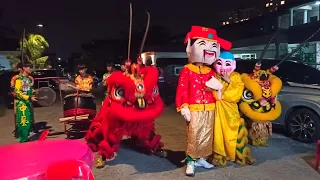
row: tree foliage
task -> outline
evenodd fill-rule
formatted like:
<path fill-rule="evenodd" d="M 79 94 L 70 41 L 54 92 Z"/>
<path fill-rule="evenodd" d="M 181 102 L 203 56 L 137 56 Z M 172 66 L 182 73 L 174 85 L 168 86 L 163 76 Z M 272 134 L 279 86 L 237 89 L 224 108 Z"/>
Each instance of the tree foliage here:
<path fill-rule="evenodd" d="M 307 53 L 308 49 L 309 49 L 310 45 L 311 44 L 307 43 L 305 45 L 301 47 L 293 54 L 292 55 L 289 59 L 304 63 L 313 63 L 311 62 L 315 61 L 314 53 Z M 288 51 L 280 56 L 282 58 L 286 56 L 296 49 L 297 47 L 295 48 L 291 48 L 291 50 L 286 50 Z"/>
<path fill-rule="evenodd" d="M 49 45 L 45 38 L 42 36 L 38 34 L 28 34 L 26 38 L 25 37 L 23 45 L 24 49 L 24 52 L 29 58 L 33 63 L 36 63 L 36 60 L 41 57 L 44 52 L 49 46 Z M 21 40 L 20 42 L 20 48 L 22 45 Z"/>
<path fill-rule="evenodd" d="M 46 56 L 42 57 L 43 54 L 49 46 L 49 44 L 46 39 L 42 36 L 38 34 L 28 34 L 23 40 L 24 58 L 31 62 L 34 66 L 36 68 L 49 68 L 51 67 L 46 64 L 47 59 L 48 61 L 48 56 Z M 10 62 L 11 68 L 14 69 L 20 60 L 21 56 L 9 55 L 8 54 L 7 58 Z M 19 49 L 21 52 L 22 42 L 22 38 L 20 41 L 20 49 Z"/>
<path fill-rule="evenodd" d="M 17 58 L 19 57 L 11 54 L 5 57 L 9 60 L 10 65 L 12 69 L 16 69 L 17 65 L 20 61 L 20 58 Z"/>

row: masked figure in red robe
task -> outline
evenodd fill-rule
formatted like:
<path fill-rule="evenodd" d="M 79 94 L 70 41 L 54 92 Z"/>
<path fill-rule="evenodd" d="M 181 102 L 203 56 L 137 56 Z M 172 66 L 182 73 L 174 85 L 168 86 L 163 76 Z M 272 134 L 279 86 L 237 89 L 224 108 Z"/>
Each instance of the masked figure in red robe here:
<path fill-rule="evenodd" d="M 187 142 L 186 159 L 187 161 L 186 176 L 194 176 L 194 171 L 195 167 L 213 168 L 213 165 L 208 163 L 205 158 L 206 158 L 212 154 L 213 132 L 213 128 L 214 118 L 213 114 L 215 107 L 215 99 L 212 92 L 217 90 L 221 90 L 222 85 L 218 80 L 214 78 L 215 74 L 212 69 L 204 65 L 211 65 L 220 54 L 220 47 L 227 50 L 231 49 L 232 44 L 229 42 L 218 37 L 216 31 L 213 29 L 197 26 L 192 26 L 191 31 L 186 35 L 185 43 L 187 46 L 186 50 L 190 63 L 183 67 L 180 74 L 176 95 L 176 103 L 177 111 L 186 119 L 187 125 Z"/>

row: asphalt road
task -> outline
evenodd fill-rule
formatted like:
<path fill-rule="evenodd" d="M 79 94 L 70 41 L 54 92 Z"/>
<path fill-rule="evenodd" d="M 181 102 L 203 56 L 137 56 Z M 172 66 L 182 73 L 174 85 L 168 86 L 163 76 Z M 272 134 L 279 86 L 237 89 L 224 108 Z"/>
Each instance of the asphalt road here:
<path fill-rule="evenodd" d="M 103 180 L 110 179 L 114 180 L 129 179 L 138 180 L 142 179 L 155 180 L 187 179 L 184 174 L 184 167 L 180 167 L 181 165 L 180 161 L 184 158 L 185 138 L 185 122 L 181 116 L 175 112 L 174 107 L 167 107 L 162 115 L 156 121 L 157 133 L 162 135 L 164 144 L 166 149 L 170 150 L 167 159 L 163 159 L 153 156 L 142 154 L 123 145 L 119 151 L 118 156 L 103 169 L 92 169 L 97 180 Z M 270 179 L 285 180 L 320 180 L 320 175 L 309 166 L 301 157 L 315 153 L 315 144 L 303 144 L 292 140 L 280 134 L 275 133 L 269 143 L 269 147 L 265 148 L 252 148 L 253 153 L 257 161 L 254 165 L 241 167 L 234 164 L 230 163 L 228 167 L 209 170 L 197 169 L 197 173 L 194 179 L 237 180 L 266 180 Z M 35 108 L 35 116 L 37 124 L 43 128 L 50 128 L 50 133 L 49 138 L 63 138 L 67 137 L 63 133 L 63 125 L 58 123 L 58 118 L 62 116 L 62 107 L 60 103 L 56 103 L 50 107 L 40 108 Z M 5 116 L 0 118 L 0 145 L 18 142 L 12 137 L 13 123 L 13 115 L 12 110 L 7 110 Z"/>

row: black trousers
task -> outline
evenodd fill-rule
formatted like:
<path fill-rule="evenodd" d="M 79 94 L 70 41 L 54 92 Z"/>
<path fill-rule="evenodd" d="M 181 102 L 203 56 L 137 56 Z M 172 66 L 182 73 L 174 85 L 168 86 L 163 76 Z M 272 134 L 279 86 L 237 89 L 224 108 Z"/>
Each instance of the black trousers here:
<path fill-rule="evenodd" d="M 158 83 L 159 90 L 160 96 L 161 97 L 163 101 L 166 106 L 169 105 L 169 97 L 168 99 L 169 95 L 169 91 L 170 92 L 168 84 L 164 83 Z"/>

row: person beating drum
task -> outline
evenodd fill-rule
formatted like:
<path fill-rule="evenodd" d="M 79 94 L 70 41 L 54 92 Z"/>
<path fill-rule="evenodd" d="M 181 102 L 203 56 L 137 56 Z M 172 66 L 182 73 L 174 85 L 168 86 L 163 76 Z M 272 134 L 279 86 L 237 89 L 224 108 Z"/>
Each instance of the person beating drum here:
<path fill-rule="evenodd" d="M 67 86 L 75 89 L 86 93 L 90 93 L 92 91 L 93 87 L 93 77 L 87 74 L 87 67 L 83 64 L 79 64 L 77 68 L 78 68 L 79 74 L 75 79 L 75 84 L 76 86 L 69 84 Z"/>
<path fill-rule="evenodd" d="M 67 86 L 77 90 L 76 97 L 77 101 L 76 103 L 78 109 L 78 96 L 80 95 L 91 94 L 93 87 L 93 77 L 87 74 L 87 68 L 84 64 L 80 64 L 77 66 L 79 73 L 79 74 L 75 79 L 75 86 L 71 85 L 72 84 L 67 84 Z M 73 126 L 74 129 L 85 129 L 89 128 L 89 124 L 85 124 L 87 125 L 80 124 L 79 126 Z M 76 113 L 77 115 L 77 112 Z"/>

